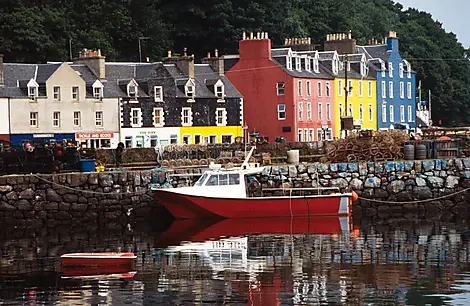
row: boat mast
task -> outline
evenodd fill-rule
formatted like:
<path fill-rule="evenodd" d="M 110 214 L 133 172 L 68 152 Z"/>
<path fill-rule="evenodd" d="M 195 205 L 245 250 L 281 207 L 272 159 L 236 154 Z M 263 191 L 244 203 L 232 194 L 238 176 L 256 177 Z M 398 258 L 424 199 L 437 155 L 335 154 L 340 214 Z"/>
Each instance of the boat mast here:
<path fill-rule="evenodd" d="M 253 146 L 248 154 L 248 156 L 247 154 L 243 163 L 242 162 L 242 167 L 246 169 L 247 168 L 249 167 L 249 160 L 251 157 L 255 148 L 257 147 L 255 146 Z"/>

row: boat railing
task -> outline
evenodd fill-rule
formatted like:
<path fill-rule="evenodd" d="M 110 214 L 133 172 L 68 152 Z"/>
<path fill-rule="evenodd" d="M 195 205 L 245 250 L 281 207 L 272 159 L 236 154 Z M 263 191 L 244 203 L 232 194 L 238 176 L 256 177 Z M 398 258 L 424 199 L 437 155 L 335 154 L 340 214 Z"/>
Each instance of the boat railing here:
<path fill-rule="evenodd" d="M 263 196 L 297 196 L 318 195 L 322 195 L 329 194 L 341 191 L 338 187 L 318 187 L 296 188 L 285 188 L 279 187 L 281 188 L 263 188 L 261 191 Z"/>

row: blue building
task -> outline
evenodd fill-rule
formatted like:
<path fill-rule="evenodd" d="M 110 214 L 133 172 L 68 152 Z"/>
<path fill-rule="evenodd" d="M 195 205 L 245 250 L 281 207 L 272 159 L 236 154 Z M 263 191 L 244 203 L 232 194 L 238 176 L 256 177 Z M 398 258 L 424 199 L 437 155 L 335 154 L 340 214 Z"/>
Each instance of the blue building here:
<path fill-rule="evenodd" d="M 395 32 L 390 32 L 388 36 L 379 44 L 376 40 L 372 40 L 368 46 L 357 46 L 357 52 L 365 54 L 369 64 L 369 69 L 376 70 L 377 86 L 377 130 L 403 127 L 414 130 L 416 126 L 416 74 L 412 71 L 410 63 L 402 58 L 399 51 L 399 43 Z"/>

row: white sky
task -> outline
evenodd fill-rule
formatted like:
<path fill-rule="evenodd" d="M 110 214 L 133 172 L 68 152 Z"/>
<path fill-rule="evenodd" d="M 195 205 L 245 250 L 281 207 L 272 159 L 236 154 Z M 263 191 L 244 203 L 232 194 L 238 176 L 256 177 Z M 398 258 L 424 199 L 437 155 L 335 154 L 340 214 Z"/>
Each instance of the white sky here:
<path fill-rule="evenodd" d="M 470 33 L 467 28 L 470 28 L 470 19 L 468 15 L 470 8 L 470 0 L 394 0 L 400 3 L 406 8 L 410 7 L 415 8 L 421 11 L 425 11 L 433 15 L 433 19 L 437 20 L 443 24 L 444 29 L 448 32 L 452 32 L 456 34 L 460 42 L 467 48 L 470 46 Z"/>

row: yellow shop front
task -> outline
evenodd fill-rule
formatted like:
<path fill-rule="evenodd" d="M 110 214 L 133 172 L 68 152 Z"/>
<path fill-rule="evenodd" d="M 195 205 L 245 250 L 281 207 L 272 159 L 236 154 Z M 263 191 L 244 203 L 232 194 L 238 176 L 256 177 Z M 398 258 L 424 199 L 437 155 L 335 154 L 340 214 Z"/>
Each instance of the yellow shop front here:
<path fill-rule="evenodd" d="M 227 143 L 231 143 L 235 142 L 235 137 L 243 137 L 243 132 L 241 126 L 193 126 L 189 127 L 180 127 L 180 138 L 182 144 L 202 144 Z"/>

